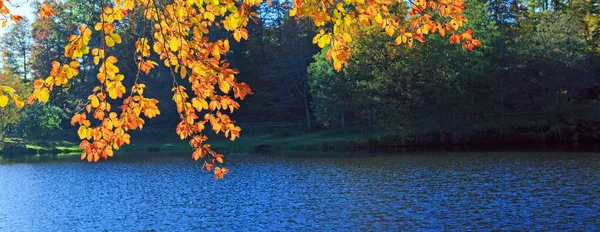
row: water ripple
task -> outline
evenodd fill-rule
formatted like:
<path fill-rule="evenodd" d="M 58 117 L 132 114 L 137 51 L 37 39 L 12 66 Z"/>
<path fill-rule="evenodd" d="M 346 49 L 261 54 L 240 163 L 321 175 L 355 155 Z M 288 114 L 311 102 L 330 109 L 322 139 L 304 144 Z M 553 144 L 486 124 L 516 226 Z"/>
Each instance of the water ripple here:
<path fill-rule="evenodd" d="M 593 154 L 545 153 L 423 153 L 379 156 L 373 155 L 328 158 L 269 156 L 250 156 L 228 157 L 228 166 L 232 171 L 225 179 L 216 181 L 208 173 L 200 171 L 201 165 L 181 157 L 114 160 L 97 164 L 78 162 L 20 163 L 0 165 L 0 231 L 31 231 L 80 230 L 135 231 L 212 230 L 325 231 L 336 230 L 349 231 L 380 230 L 387 231 L 410 230 L 544 230 L 599 230 L 600 224 L 600 155 Z"/>

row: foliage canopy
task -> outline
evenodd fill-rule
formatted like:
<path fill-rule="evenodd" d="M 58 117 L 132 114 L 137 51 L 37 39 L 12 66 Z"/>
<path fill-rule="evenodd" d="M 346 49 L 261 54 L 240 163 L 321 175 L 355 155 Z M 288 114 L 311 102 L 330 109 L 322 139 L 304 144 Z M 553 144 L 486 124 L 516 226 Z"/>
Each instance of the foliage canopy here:
<path fill-rule="evenodd" d="M 247 84 L 236 79 L 237 70 L 232 68 L 225 57 L 231 47 L 231 40 L 240 41 L 248 38 L 248 22 L 258 18 L 256 10 L 263 0 L 245 0 L 241 1 L 225 0 L 116 0 L 99 2 L 98 12 L 89 16 L 87 23 L 80 24 L 64 48 L 64 60 L 53 61 L 49 77 L 34 80 L 32 93 L 28 98 L 28 103 L 47 102 L 52 92 L 58 87 L 65 86 L 81 72 L 82 58 L 91 56 L 96 67 L 98 84 L 87 97 L 88 102 L 71 118 L 71 125 L 77 126 L 83 152 L 80 158 L 96 162 L 101 158 L 106 159 L 122 146 L 130 143 L 129 131 L 143 128 L 145 121 L 159 115 L 158 100 L 144 96 L 146 85 L 139 81 L 143 74 L 147 75 L 161 63 L 170 71 L 173 85 L 171 89 L 180 121 L 176 128 L 176 132 L 182 140 L 187 139 L 194 150 L 192 158 L 205 160 L 204 168 L 213 172 L 218 179 L 229 171 L 217 165 L 223 162 L 223 155 L 212 150 L 204 132 L 206 126 L 232 140 L 240 136 L 241 128 L 228 116 L 240 107 L 238 101 L 253 93 Z M 289 17 L 309 17 L 319 31 L 312 42 L 322 48 L 329 46 L 325 57 L 332 62 L 335 70 L 339 71 L 347 62 L 352 50 L 350 45 L 359 27 L 378 27 L 394 40 L 397 45 L 405 44 L 412 48 L 415 40 L 424 43 L 428 34 L 437 34 L 442 37 L 449 36 L 449 42 L 461 44 L 464 49 L 472 50 L 476 46 L 481 46 L 481 41 L 474 39 L 472 30 L 458 31 L 468 19 L 462 14 L 465 4 L 463 0 L 415 0 L 407 10 L 402 0 L 346 0 L 342 1 L 324 0 L 293 0 Z M 140 31 L 136 32 L 135 52 L 136 76 L 127 77 L 123 75 L 118 65 L 120 61 L 112 54 L 123 41 L 122 36 L 129 32 L 120 31 L 120 24 L 129 17 L 141 23 Z M 6 106 L 10 96 L 18 107 L 23 107 L 24 100 L 9 86 L 0 86 L 0 106 Z M 18 22 L 22 17 L 11 13 L 8 7 L 10 0 L 0 0 L 0 14 L 5 17 L 1 20 L 4 27 L 8 19 Z M 55 17 L 56 11 L 44 1 L 39 9 L 40 17 Z M 101 40 L 100 46 L 90 47 L 90 40 Z M 129 77 L 133 84 L 126 87 L 123 81 Z M 183 86 L 184 81 L 189 82 L 190 90 Z M 214 33 L 223 29 L 225 33 Z"/>

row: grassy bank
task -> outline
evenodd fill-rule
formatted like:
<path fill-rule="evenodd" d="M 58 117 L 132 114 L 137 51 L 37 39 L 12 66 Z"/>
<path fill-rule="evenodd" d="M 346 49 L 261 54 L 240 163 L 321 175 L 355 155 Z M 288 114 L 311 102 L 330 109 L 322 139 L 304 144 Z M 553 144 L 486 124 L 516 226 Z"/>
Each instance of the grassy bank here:
<path fill-rule="evenodd" d="M 209 135 L 209 142 L 213 149 L 219 152 L 254 152 L 277 151 L 300 151 L 323 150 L 343 150 L 351 145 L 355 146 L 363 144 L 366 140 L 359 128 L 349 128 L 347 129 L 341 129 L 292 134 L 282 133 L 265 133 L 253 135 L 244 135 L 232 142 L 217 135 Z M 0 153 L 21 154 L 33 155 L 40 154 L 78 154 L 82 150 L 78 147 L 79 141 L 39 140 L 27 140 L 10 138 L 12 139 L 4 139 Z M 171 138 L 165 139 L 157 139 L 141 137 L 137 137 L 133 135 L 131 144 L 121 148 L 121 151 L 134 152 L 166 152 L 171 153 L 188 152 L 192 151 L 188 144 L 187 140 L 181 141 L 175 135 Z"/>
<path fill-rule="evenodd" d="M 272 133 L 267 133 L 260 135 L 243 136 L 235 141 L 231 142 L 227 140 L 219 138 L 215 138 L 213 142 L 209 141 L 215 149 L 227 151 L 255 152 L 260 151 L 292 151 L 315 150 L 343 150 L 355 146 L 366 143 L 368 137 L 358 128 L 348 128 L 346 129 L 338 129 L 318 131 L 307 133 L 290 134 Z M 374 134 L 370 134 L 369 137 L 374 138 L 378 138 L 382 135 Z"/>
<path fill-rule="evenodd" d="M 531 149 L 542 149 L 560 146 L 573 146 L 573 142 L 565 143 L 553 140 L 541 141 L 525 137 L 519 137 L 508 134 L 502 134 L 482 133 L 458 139 L 453 144 L 452 139 L 445 144 L 439 143 L 439 133 L 433 133 L 407 138 L 371 132 L 367 135 L 357 126 L 344 129 L 317 130 L 308 133 L 302 132 L 291 132 L 287 131 L 267 132 L 252 134 L 244 134 L 233 142 L 219 135 L 209 135 L 208 142 L 215 151 L 223 153 L 240 152 L 267 152 L 290 151 L 362 151 L 366 150 L 389 151 L 406 148 L 419 150 L 435 149 L 439 148 L 444 149 L 474 150 Z M 0 154 L 18 155 L 22 154 L 29 155 L 49 154 L 70 155 L 79 155 L 81 150 L 78 146 L 79 141 L 35 140 L 5 139 L 0 150 Z M 158 136 L 146 136 L 142 134 L 133 134 L 131 144 L 121 148 L 122 153 L 138 153 L 155 152 L 175 154 L 181 153 L 186 154 L 192 152 L 187 140 L 182 141 L 174 135 Z M 583 141 L 574 147 L 584 145 Z"/>
<path fill-rule="evenodd" d="M 209 140 L 207 141 L 215 151 L 226 153 L 231 152 L 254 152 L 277 151 L 300 151 L 335 150 L 343 150 L 352 145 L 364 144 L 367 140 L 359 128 L 350 128 L 346 129 L 340 129 L 317 131 L 306 133 L 284 133 L 280 132 L 262 133 L 248 135 L 244 134 L 233 142 L 219 135 L 209 134 Z M 127 151 L 170 152 L 168 153 L 190 152 L 191 150 L 187 140 L 181 141 L 175 135 L 166 139 L 138 138 L 132 135 L 132 144 L 123 147 L 122 150 Z M 381 135 L 372 134 L 371 137 L 378 137 Z"/>
<path fill-rule="evenodd" d="M 3 140 L 0 149 L 0 153 L 14 153 L 32 155 L 49 153 L 62 154 L 77 153 L 82 150 L 78 146 L 78 141 L 47 140 L 25 140 L 17 138 L 7 138 Z"/>

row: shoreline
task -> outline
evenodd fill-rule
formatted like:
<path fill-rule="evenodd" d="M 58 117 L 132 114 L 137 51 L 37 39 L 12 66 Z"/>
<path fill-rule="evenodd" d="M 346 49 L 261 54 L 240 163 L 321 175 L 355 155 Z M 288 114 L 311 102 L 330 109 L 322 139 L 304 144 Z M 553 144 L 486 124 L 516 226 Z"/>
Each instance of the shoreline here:
<path fill-rule="evenodd" d="M 233 142 L 215 139 L 215 141 L 209 142 L 214 150 L 223 153 L 264 153 L 298 151 L 331 152 L 430 152 L 475 152 L 498 151 L 554 151 L 577 152 L 600 152 L 600 143 L 589 141 L 580 142 L 528 141 L 515 141 L 477 142 L 453 144 L 427 143 L 412 143 L 389 137 L 379 138 L 373 138 L 363 141 L 350 139 L 332 138 L 325 136 L 314 136 L 309 140 L 301 137 L 311 136 L 311 134 L 293 136 L 285 138 L 270 138 L 263 136 L 253 136 L 243 137 Z M 0 150 L 0 156 L 29 156 L 49 154 L 58 155 L 79 155 L 82 149 L 78 147 L 78 141 L 37 140 L 5 139 Z M 129 153 L 136 152 L 140 153 L 151 152 L 183 153 L 192 152 L 187 141 L 170 140 L 172 141 L 134 141 L 130 144 L 122 147 L 118 152 Z"/>

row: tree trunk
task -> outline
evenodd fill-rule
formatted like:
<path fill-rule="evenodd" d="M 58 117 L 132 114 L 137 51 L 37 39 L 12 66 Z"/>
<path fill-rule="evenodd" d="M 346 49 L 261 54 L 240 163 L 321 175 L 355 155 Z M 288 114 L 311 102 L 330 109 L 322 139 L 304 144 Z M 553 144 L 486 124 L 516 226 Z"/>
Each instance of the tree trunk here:
<path fill-rule="evenodd" d="M 341 111 L 340 122 L 341 127 L 342 129 L 345 128 L 345 116 L 343 111 Z"/>
<path fill-rule="evenodd" d="M 504 112 L 504 105 L 505 107 L 504 100 L 504 88 L 502 88 L 500 95 L 500 109 L 503 114 Z"/>
<path fill-rule="evenodd" d="M 305 81 L 304 84 L 304 102 L 306 115 L 307 129 L 311 130 L 311 128 L 310 109 L 308 99 L 308 90 L 307 81 Z"/>
<path fill-rule="evenodd" d="M 23 80 L 26 81 L 27 79 L 27 68 L 26 64 L 27 62 L 26 55 L 26 51 L 24 47 L 23 54 Z"/>
<path fill-rule="evenodd" d="M 302 70 L 298 70 L 298 75 L 302 76 L 305 78 L 301 79 L 303 82 L 303 90 L 301 91 L 299 90 L 301 97 L 303 97 L 304 104 L 305 108 L 306 117 L 307 129 L 309 130 L 311 129 L 310 108 L 308 97 L 308 74 L 306 73 L 306 69 L 300 69 Z M 298 51 L 299 51 L 300 66 L 298 67 L 306 67 L 305 62 L 305 55 L 304 51 L 303 44 L 304 43 L 300 42 Z M 301 33 L 300 29 L 299 24 L 296 24 L 296 28 L 295 28 L 297 31 L 299 35 Z"/>
<path fill-rule="evenodd" d="M 372 110 L 369 110 L 368 112 L 368 116 L 367 125 L 370 129 L 371 128 L 373 119 L 372 118 Z"/>

